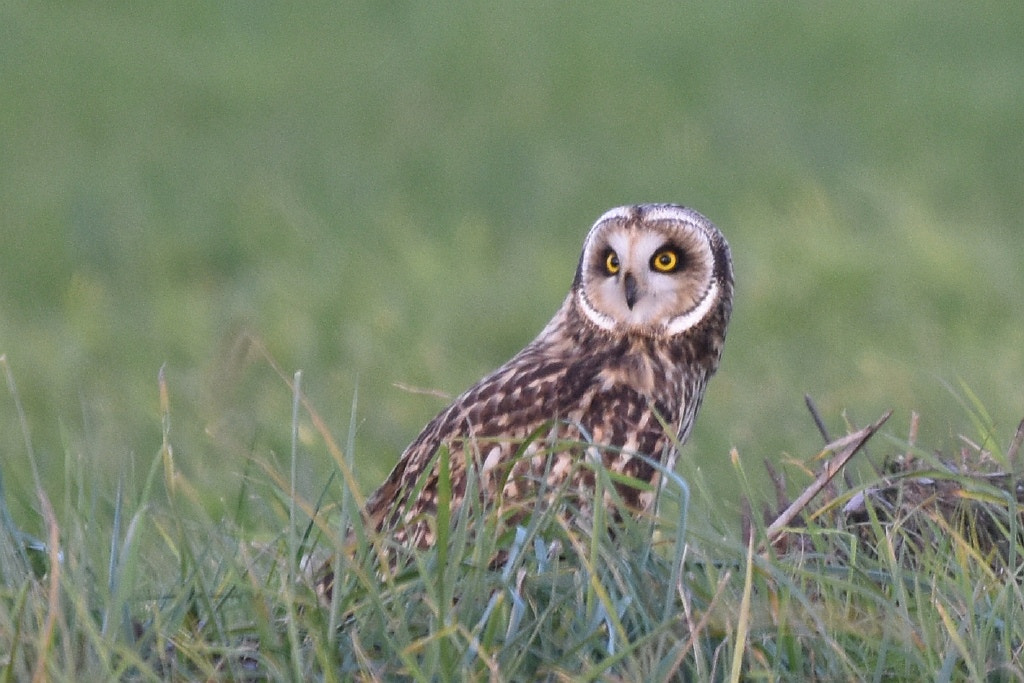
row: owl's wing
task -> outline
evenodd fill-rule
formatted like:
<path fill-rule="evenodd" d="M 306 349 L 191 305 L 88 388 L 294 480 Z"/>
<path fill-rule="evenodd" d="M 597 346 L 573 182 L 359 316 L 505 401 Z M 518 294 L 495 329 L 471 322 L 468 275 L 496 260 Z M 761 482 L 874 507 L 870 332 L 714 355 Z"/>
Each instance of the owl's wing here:
<path fill-rule="evenodd" d="M 472 456 L 479 460 L 485 474 L 496 465 L 509 463 L 520 443 L 549 422 L 560 421 L 559 438 L 589 440 L 602 445 L 602 461 L 614 472 L 647 482 L 656 480 L 656 470 L 643 458 L 632 457 L 637 453 L 672 464 L 672 444 L 655 412 L 672 425 L 679 417 L 679 404 L 674 401 L 653 401 L 625 382 L 608 385 L 606 370 L 622 357 L 619 349 L 588 349 L 588 353 L 567 356 L 560 350 L 557 356 L 531 346 L 471 388 L 433 419 L 407 448 L 384 484 L 368 499 L 366 517 L 375 528 L 397 524 L 400 517 L 412 518 L 421 512 L 433 512 L 437 481 L 435 455 L 442 444 L 449 447 L 453 494 L 456 504 L 464 492 L 467 462 Z M 636 490 L 628 492 L 628 499 L 637 496 Z M 415 490 L 417 498 L 409 500 Z"/>
<path fill-rule="evenodd" d="M 367 519 L 375 526 L 386 525 L 389 517 L 405 506 L 408 497 L 434 462 L 434 455 L 443 444 L 450 447 L 453 477 L 465 473 L 466 447 L 475 448 L 469 441 L 501 438 L 507 444 L 524 439 L 547 422 L 557 419 L 578 420 L 587 410 L 588 396 L 593 396 L 599 359 L 589 358 L 568 362 L 563 358 L 551 358 L 535 348 L 528 348 L 459 396 L 452 404 L 430 421 L 403 453 L 399 461 L 386 480 L 369 498 L 366 508 Z M 515 450 L 510 447 L 505 450 L 510 454 Z"/>

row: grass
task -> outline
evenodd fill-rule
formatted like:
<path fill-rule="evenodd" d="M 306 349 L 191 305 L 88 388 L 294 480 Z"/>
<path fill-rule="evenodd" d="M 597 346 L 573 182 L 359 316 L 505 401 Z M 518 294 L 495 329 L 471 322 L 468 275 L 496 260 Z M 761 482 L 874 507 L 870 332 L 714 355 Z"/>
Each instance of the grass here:
<path fill-rule="evenodd" d="M 254 455 L 247 482 L 279 529 L 271 535 L 248 530 L 251 513 L 241 500 L 233 517 L 213 517 L 203 508 L 198 488 L 176 465 L 168 388 L 161 380 L 162 435 L 138 496 L 119 481 L 112 501 L 107 487 L 87 484 L 68 496 L 57 512 L 44 486 L 34 491 L 45 537 L 28 535 L 10 515 L 6 488 L 0 487 L 0 573 L 0 675 L 3 680 L 454 680 L 837 680 L 1013 680 L 1023 676 L 1020 562 L 1022 547 L 1014 479 L 993 476 L 1018 455 L 1020 435 L 1003 456 L 966 446 L 953 466 L 907 440 L 895 464 L 864 485 L 832 484 L 784 525 L 748 518 L 747 544 L 724 532 L 729 516 L 707 512 L 719 532 L 708 534 L 690 528 L 689 485 L 673 475 L 663 493 L 680 513 L 646 521 L 626 519 L 612 536 L 606 523 L 570 524 L 572 499 L 556 497 L 510 528 L 475 500 L 471 479 L 465 506 L 450 511 L 441 475 L 436 545 L 427 551 L 390 550 L 387 537 L 363 528 L 356 511 L 360 497 L 351 454 L 340 447 L 301 391 L 301 376 L 281 379 L 295 398 L 291 426 L 295 439 L 285 469 Z M 298 436 L 306 424 L 335 456 L 335 475 L 325 487 L 309 490 L 295 479 L 305 453 Z M 876 427 L 793 464 L 804 487 L 825 457 L 845 458 L 871 438 Z M 337 576 L 329 600 L 318 594 L 311 566 L 327 560 Z M 68 453 L 70 479 L 85 483 L 91 464 Z M 749 465 L 734 451 L 735 477 L 750 500 Z M 113 506 L 112 526 L 96 510 L 107 502 Z M 382 556 L 405 556 L 392 570 Z M 496 568 L 490 562 L 500 551 L 508 559 Z"/>

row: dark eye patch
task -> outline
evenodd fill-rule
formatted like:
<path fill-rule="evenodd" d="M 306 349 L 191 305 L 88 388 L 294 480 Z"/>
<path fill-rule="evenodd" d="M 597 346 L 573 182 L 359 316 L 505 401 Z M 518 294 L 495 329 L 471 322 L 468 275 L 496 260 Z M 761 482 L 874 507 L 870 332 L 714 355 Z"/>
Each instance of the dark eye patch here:
<path fill-rule="evenodd" d="M 671 244 L 666 244 L 656 250 L 649 263 L 649 266 L 653 271 L 663 273 L 671 273 L 676 272 L 685 267 L 686 263 L 685 253 L 677 247 Z"/>
<path fill-rule="evenodd" d="M 621 264 L 618 256 L 614 249 L 608 248 L 603 251 L 602 256 L 595 269 L 600 273 L 606 276 L 614 276 L 621 270 Z"/>

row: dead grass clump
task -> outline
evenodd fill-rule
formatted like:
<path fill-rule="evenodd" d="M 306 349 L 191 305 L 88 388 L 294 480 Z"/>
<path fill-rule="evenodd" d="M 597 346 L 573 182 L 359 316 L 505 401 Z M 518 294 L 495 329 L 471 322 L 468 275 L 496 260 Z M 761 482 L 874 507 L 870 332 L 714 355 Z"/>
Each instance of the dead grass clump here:
<path fill-rule="evenodd" d="M 813 482 L 791 501 L 784 476 L 771 464 L 765 463 L 776 492 L 777 508 L 764 510 L 767 541 L 778 555 L 825 551 L 828 561 L 842 563 L 848 560 L 849 549 L 844 543 L 824 548 L 810 530 L 828 529 L 848 533 L 846 537 L 859 539 L 858 549 L 875 554 L 884 538 L 886 551 L 907 567 L 918 567 L 920 557 L 949 551 L 953 544 L 970 547 L 971 552 L 997 569 L 1019 566 L 1024 530 L 1024 467 L 1017 461 L 1024 436 L 1024 420 L 1020 424 L 1005 454 L 994 453 L 961 436 L 963 446 L 955 457 L 915 452 L 918 415 L 912 417 L 906 452 L 888 455 L 876 473 L 876 480 L 855 486 L 846 472 L 847 465 L 891 414 L 838 440 L 831 440 L 809 398 L 808 406 L 828 444 L 814 460 L 822 463 Z M 744 520 L 747 533 L 752 526 L 749 514 Z"/>

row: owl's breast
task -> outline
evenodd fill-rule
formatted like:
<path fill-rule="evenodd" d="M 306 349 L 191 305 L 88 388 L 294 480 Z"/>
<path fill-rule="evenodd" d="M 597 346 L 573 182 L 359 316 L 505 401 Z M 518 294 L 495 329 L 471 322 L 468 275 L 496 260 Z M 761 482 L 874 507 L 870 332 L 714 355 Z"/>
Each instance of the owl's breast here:
<path fill-rule="evenodd" d="M 674 368 L 665 367 L 665 358 L 645 341 L 621 345 L 616 352 L 607 354 L 603 360 L 603 366 L 598 374 L 598 382 L 603 390 L 610 390 L 616 387 L 627 387 L 638 394 L 650 397 L 660 393 L 658 388 L 663 388 L 666 381 L 671 381 L 671 376 L 675 374 Z"/>
<path fill-rule="evenodd" d="M 627 387 L 642 395 L 649 395 L 653 392 L 655 380 L 653 370 L 649 363 L 643 359 L 635 358 L 625 358 L 620 362 L 605 367 L 598 374 L 598 383 L 602 391 L 609 391 L 621 386 Z"/>

